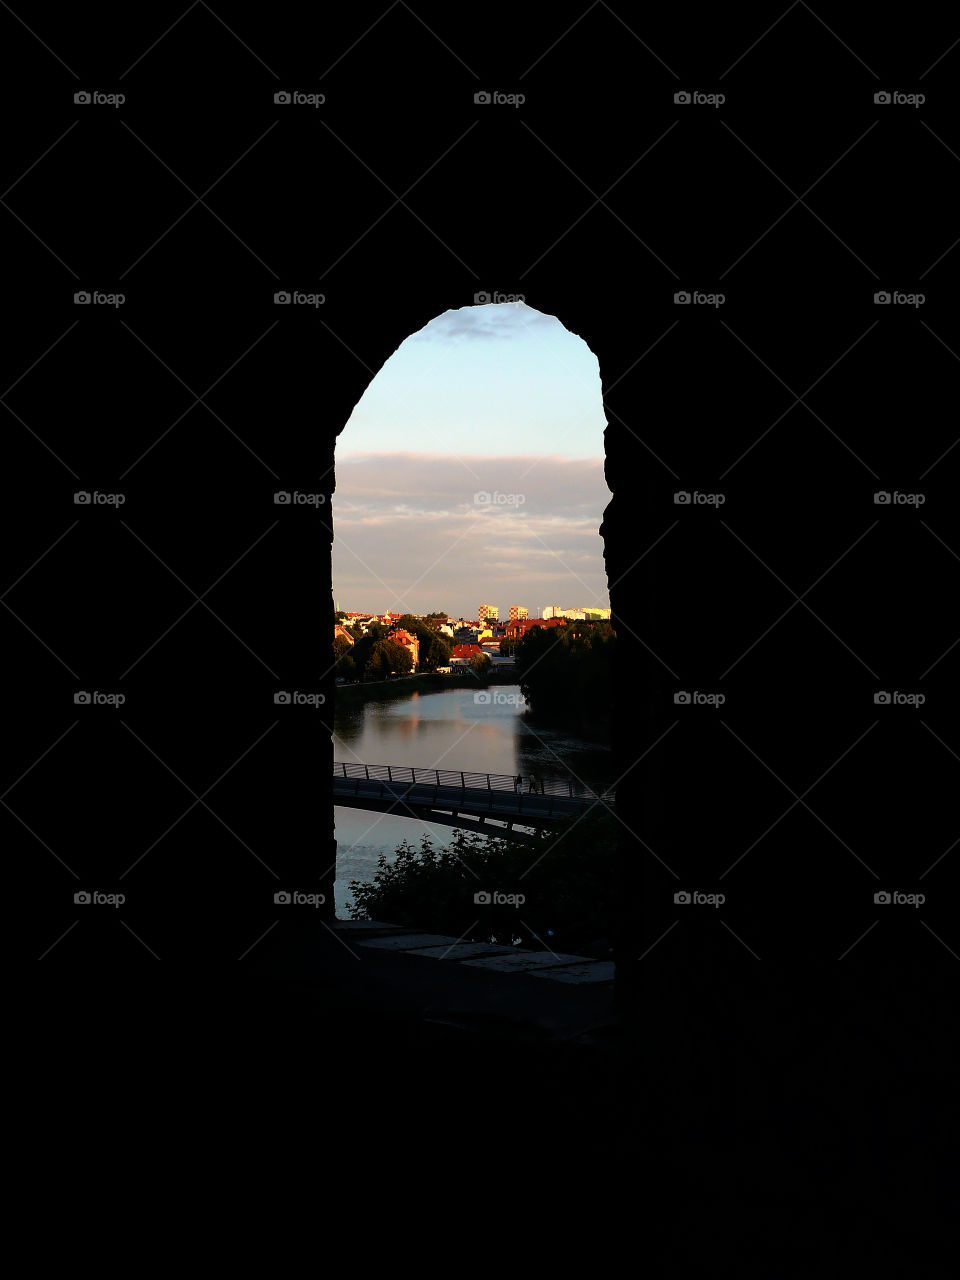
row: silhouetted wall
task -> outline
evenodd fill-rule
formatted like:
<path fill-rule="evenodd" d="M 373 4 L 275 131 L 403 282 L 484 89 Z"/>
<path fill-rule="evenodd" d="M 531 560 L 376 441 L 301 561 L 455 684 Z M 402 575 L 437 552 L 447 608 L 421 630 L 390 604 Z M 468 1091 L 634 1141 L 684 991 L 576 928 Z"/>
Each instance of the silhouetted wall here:
<path fill-rule="evenodd" d="M 688 992 L 691 984 L 817 973 L 824 984 L 916 965 L 937 976 L 956 963 L 946 859 L 920 879 L 957 837 L 947 809 L 956 781 L 956 612 L 957 340 L 951 210 L 932 193 L 955 178 L 955 160 L 936 138 L 946 62 L 929 74 L 927 109 L 873 105 L 877 84 L 918 77 L 923 54 L 895 30 L 846 32 L 857 56 L 800 8 L 765 38 L 745 13 L 641 13 L 636 34 L 601 5 L 568 35 L 576 9 L 539 12 L 529 31 L 435 7 L 417 19 L 400 6 L 364 37 L 374 15 L 313 18 L 291 8 L 239 39 L 199 8 L 126 72 L 91 32 L 63 28 L 57 45 L 74 76 L 24 31 L 20 80 L 3 88 L 10 112 L 30 85 L 32 136 L 11 134 L 9 240 L 6 445 L 8 454 L 7 718 L 15 751 L 7 835 L 14 865 L 29 869 L 33 952 L 62 967 L 224 966 L 268 952 L 286 927 L 271 895 L 285 887 L 332 892 L 330 503 L 336 438 L 371 378 L 408 334 L 483 290 L 518 294 L 583 338 L 599 358 L 607 405 L 605 550 L 623 671 L 616 705 L 623 842 L 622 991 Z M 126 893 L 122 910 L 74 909 L 78 888 Z M 877 889 L 925 890 L 923 910 L 874 906 Z M 122 108 L 71 103 L 80 85 L 127 93 Z M 278 689 L 323 693 L 322 709 L 274 705 Z M 725 893 L 721 909 L 673 903 L 679 889 Z M 674 103 L 677 89 L 726 92 L 722 107 Z M 926 694 L 924 707 L 874 705 L 878 690 Z M 322 107 L 273 103 L 279 89 L 326 93 Z M 76 690 L 124 694 L 123 706 L 74 706 Z M 274 305 L 278 290 L 324 293 L 320 307 Z M 478 89 L 526 93 L 523 106 L 473 103 Z M 879 289 L 926 294 L 924 306 L 873 304 Z M 925 506 L 874 505 L 879 491 L 923 492 Z M 73 505 L 75 490 L 123 494 L 123 506 Z M 125 294 L 123 306 L 73 304 L 83 289 Z M 322 494 L 322 506 L 274 505 L 279 490 Z M 722 706 L 675 704 L 677 691 L 724 695 Z M 674 303 L 679 290 L 725 295 L 722 305 Z M 723 495 L 723 505 L 674 502 L 678 491 Z M 130 61 L 157 36 L 127 28 Z"/>

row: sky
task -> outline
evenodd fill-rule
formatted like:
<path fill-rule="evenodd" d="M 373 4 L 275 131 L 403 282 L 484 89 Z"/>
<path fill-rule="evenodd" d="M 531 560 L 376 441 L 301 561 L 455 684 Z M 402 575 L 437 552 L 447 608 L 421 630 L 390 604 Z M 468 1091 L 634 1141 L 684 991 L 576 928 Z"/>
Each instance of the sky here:
<path fill-rule="evenodd" d="M 504 618 L 510 603 L 525 605 L 534 617 L 545 605 L 609 607 L 599 527 L 609 496 L 603 477 L 603 412 L 598 362 L 587 346 L 555 319 L 522 304 L 488 304 L 448 311 L 405 340 L 371 382 L 340 435 L 336 452 L 336 490 L 333 501 L 333 576 L 335 601 L 342 609 L 423 613 L 440 608 L 453 616 L 476 617 L 479 602 L 497 604 Z"/>

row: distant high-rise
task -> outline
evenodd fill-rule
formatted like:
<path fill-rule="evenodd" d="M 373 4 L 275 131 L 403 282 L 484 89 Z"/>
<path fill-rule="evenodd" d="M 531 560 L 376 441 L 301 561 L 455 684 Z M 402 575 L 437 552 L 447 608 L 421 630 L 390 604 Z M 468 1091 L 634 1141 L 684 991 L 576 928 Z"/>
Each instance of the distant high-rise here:
<path fill-rule="evenodd" d="M 542 615 L 545 620 L 546 619 L 563 616 L 564 611 L 562 607 L 556 604 L 543 607 Z"/>
<path fill-rule="evenodd" d="M 485 620 L 497 620 L 499 615 L 499 607 L 491 604 L 479 604 L 478 621 L 482 622 Z"/>
<path fill-rule="evenodd" d="M 529 612 L 527 608 L 523 606 L 513 604 L 509 606 L 509 621 L 515 621 L 529 617 Z"/>

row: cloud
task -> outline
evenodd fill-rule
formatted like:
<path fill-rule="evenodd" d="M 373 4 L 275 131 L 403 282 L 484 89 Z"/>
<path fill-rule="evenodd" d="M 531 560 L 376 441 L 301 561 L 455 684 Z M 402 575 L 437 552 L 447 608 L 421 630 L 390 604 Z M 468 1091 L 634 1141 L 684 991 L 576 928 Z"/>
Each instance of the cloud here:
<path fill-rule="evenodd" d="M 411 341 L 447 341 L 457 339 L 503 340 L 515 338 L 521 334 L 564 329 L 556 317 L 547 315 L 527 306 L 523 303 L 481 304 L 447 311 L 413 335 Z"/>
<path fill-rule="evenodd" d="M 335 595 L 342 608 L 378 610 L 406 608 L 418 613 L 441 607 L 457 614 L 474 615 L 480 599 L 501 604 L 522 603 L 533 612 L 548 603 L 606 606 L 608 602 L 599 528 L 609 495 L 604 481 L 602 460 L 531 457 L 490 458 L 467 455 L 461 459 L 406 453 L 349 458 L 337 464 L 337 490 L 333 498 Z"/>

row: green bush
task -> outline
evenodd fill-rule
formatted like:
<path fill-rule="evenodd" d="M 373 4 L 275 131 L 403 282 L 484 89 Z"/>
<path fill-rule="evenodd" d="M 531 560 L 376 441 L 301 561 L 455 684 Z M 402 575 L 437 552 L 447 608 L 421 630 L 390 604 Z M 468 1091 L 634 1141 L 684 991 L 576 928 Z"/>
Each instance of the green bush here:
<path fill-rule="evenodd" d="M 437 848 L 431 835 L 422 836 L 419 850 L 406 840 L 398 846 L 392 864 L 381 854 L 373 881 L 351 881 L 352 919 L 373 919 L 475 941 L 490 941 L 536 949 L 540 947 L 577 954 L 605 954 L 614 933 L 617 905 L 617 835 L 615 819 L 598 805 L 587 817 L 570 820 L 539 835 L 535 846 L 521 845 L 505 836 L 490 836 L 454 829 L 450 848 Z M 523 903 L 475 902 L 476 893 L 523 895 Z"/>

